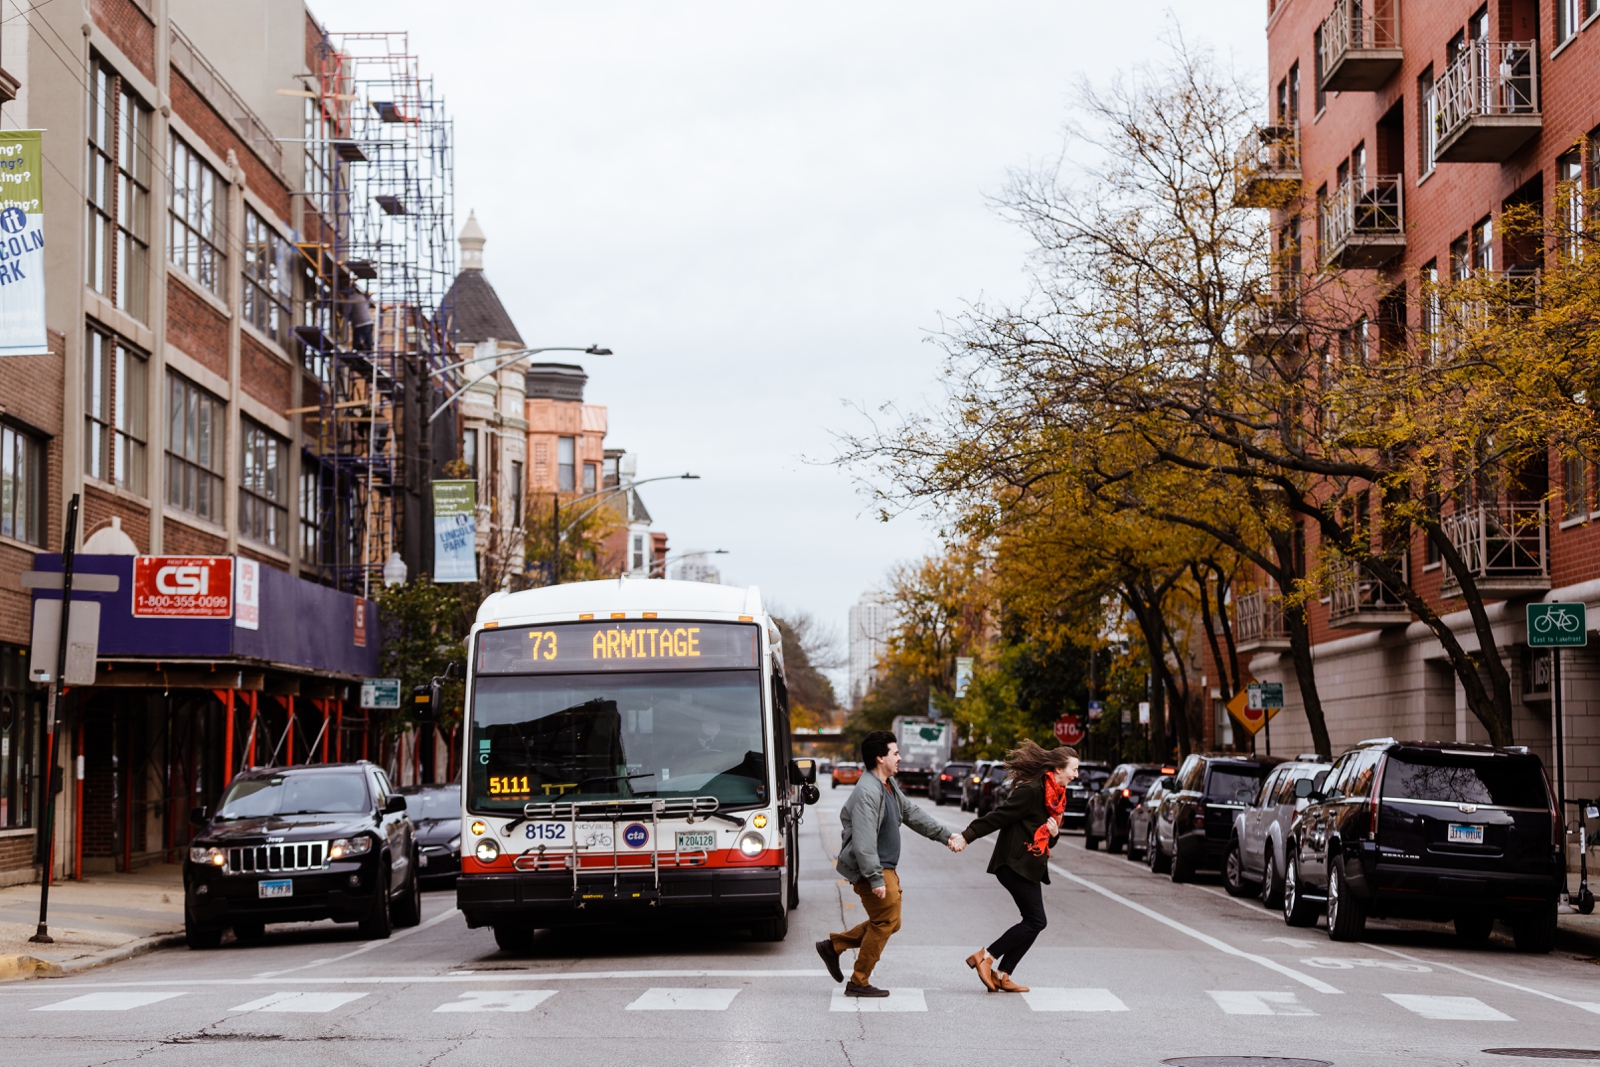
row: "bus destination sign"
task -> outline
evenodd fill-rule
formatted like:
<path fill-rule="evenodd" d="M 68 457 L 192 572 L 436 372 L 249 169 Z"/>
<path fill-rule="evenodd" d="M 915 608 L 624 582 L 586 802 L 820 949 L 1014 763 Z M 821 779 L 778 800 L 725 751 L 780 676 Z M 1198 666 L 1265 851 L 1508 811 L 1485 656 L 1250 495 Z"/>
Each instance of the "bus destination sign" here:
<path fill-rule="evenodd" d="M 759 665 L 759 629 L 753 624 L 644 620 L 567 623 L 539 627 L 484 630 L 478 638 L 478 673 L 483 674 L 507 674 L 593 672 L 644 670 L 755 668 Z"/>

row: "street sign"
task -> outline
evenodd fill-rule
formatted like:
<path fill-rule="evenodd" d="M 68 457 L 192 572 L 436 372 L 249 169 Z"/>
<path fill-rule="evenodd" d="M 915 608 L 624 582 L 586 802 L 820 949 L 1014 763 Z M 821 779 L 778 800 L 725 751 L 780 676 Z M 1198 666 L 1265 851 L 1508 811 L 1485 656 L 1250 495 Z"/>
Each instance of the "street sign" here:
<path fill-rule="evenodd" d="M 1055 722 L 1054 731 L 1057 740 L 1064 745 L 1076 745 L 1084 739 L 1086 732 L 1077 716 L 1071 715 L 1064 715 Z"/>
<path fill-rule="evenodd" d="M 372 678 L 363 680 L 360 693 L 360 707 L 382 710 L 398 710 L 401 705 L 401 680 L 396 678 Z"/>
<path fill-rule="evenodd" d="M 1527 605 L 1527 642 L 1530 647 L 1585 647 L 1587 643 L 1586 606 L 1583 602 L 1571 603 L 1531 603 Z"/>
<path fill-rule="evenodd" d="M 1248 704 L 1251 709 L 1274 711 L 1281 710 L 1283 706 L 1283 687 L 1281 683 L 1271 683 L 1260 682 L 1249 684 L 1246 689 Z"/>
<path fill-rule="evenodd" d="M 1281 683 L 1253 683 L 1234 695 L 1225 706 L 1228 711 L 1243 729 L 1253 736 L 1266 726 L 1267 722 L 1281 710 L 1283 704 Z"/>
<path fill-rule="evenodd" d="M 956 679 L 954 696 L 958 699 L 963 698 L 970 683 L 973 672 L 974 657 L 956 657 Z"/>
<path fill-rule="evenodd" d="M 1091 722 L 1097 721 L 1102 717 L 1104 709 L 1102 701 L 1096 700 L 1089 700 L 1087 709 L 1088 711 L 1088 716 Z"/>

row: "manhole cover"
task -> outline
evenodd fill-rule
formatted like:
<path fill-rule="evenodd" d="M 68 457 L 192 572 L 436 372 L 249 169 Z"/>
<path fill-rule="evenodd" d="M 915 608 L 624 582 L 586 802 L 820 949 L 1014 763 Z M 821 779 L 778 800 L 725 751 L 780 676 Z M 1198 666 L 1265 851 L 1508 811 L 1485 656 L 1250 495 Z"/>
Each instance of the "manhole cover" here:
<path fill-rule="evenodd" d="M 1600 1050 L 1586 1049 L 1539 1048 L 1495 1048 L 1482 1050 L 1488 1054 L 1529 1058 L 1586 1061 L 1600 1061 Z"/>
<path fill-rule="evenodd" d="M 1333 1067 L 1331 1061 L 1267 1056 L 1232 1056 L 1202 1057 L 1182 1057 L 1162 1060 L 1166 1067 Z"/>

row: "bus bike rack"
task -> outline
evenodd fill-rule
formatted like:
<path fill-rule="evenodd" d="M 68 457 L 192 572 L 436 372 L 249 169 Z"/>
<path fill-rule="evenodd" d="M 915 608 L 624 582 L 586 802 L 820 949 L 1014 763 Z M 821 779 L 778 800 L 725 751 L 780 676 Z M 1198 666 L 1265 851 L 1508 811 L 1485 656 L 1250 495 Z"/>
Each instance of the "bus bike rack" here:
<path fill-rule="evenodd" d="M 686 817 L 690 824 L 698 817 L 708 817 L 718 810 L 719 802 L 715 796 L 644 800 L 566 801 L 526 804 L 523 813 L 527 821 L 566 821 L 569 825 L 570 852 L 546 857 L 547 844 L 541 844 L 537 851 L 524 852 L 513 860 L 513 869 L 523 872 L 570 869 L 572 873 L 572 901 L 575 908 L 584 908 L 590 899 L 605 899 L 604 894 L 583 894 L 579 884 L 579 874 L 584 865 L 579 854 L 577 827 L 579 821 L 610 822 L 612 827 L 610 865 L 589 865 L 589 871 L 612 871 L 611 899 L 620 899 L 620 873 L 624 870 L 644 870 L 643 865 L 622 865 L 616 826 L 621 822 L 650 818 L 651 828 L 650 870 L 654 884 L 644 897 L 652 907 L 660 900 L 660 874 L 663 864 L 659 841 L 659 820 L 664 817 Z M 666 865 L 675 868 L 704 866 L 709 860 L 709 851 L 682 853 L 674 851 Z"/>

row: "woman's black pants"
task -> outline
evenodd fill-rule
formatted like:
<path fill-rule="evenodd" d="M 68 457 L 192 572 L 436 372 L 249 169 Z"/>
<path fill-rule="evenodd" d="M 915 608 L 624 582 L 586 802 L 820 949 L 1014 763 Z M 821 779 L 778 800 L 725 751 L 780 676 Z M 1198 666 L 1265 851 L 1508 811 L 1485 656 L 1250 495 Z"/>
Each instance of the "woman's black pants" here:
<path fill-rule="evenodd" d="M 1011 975 L 1039 934 L 1046 928 L 1047 920 L 1043 904 L 1041 883 L 1026 878 L 1007 866 L 1002 866 L 996 873 L 997 878 L 1012 896 L 1020 912 L 1020 921 L 1005 932 L 987 950 L 998 962 L 998 970 Z"/>

